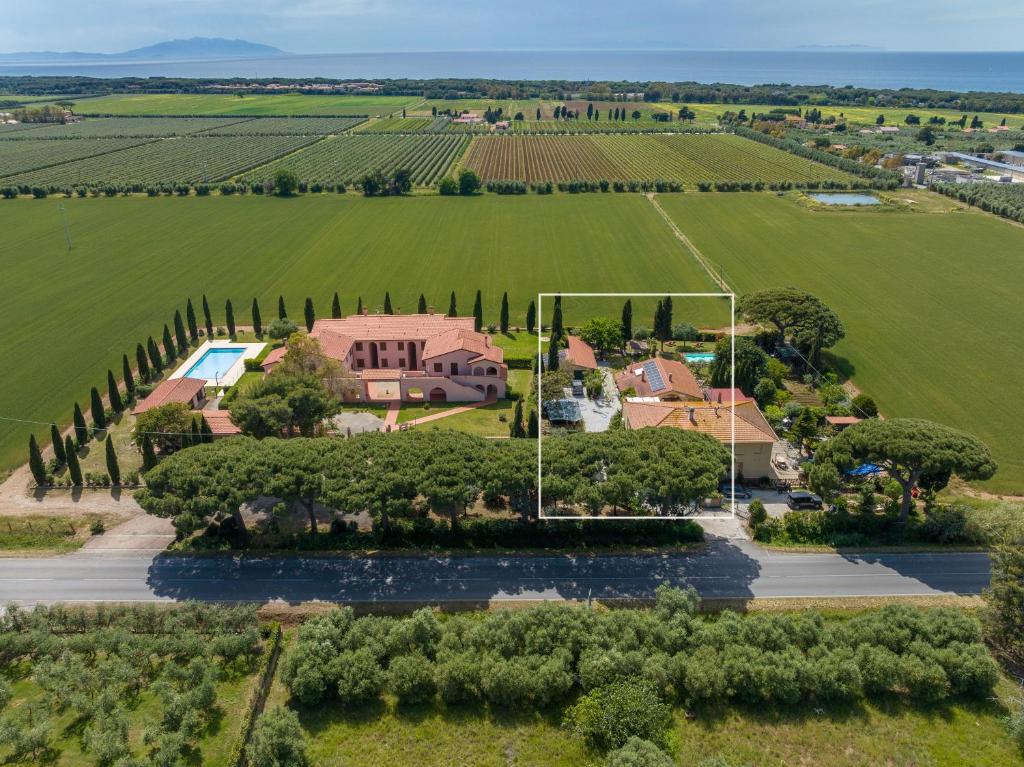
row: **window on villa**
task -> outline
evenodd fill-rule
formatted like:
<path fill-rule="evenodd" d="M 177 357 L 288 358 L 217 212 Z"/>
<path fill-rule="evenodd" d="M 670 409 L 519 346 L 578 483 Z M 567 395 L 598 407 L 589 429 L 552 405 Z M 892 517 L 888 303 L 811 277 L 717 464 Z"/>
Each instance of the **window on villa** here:
<path fill-rule="evenodd" d="M 404 368 L 406 365 L 406 361 L 404 358 L 400 358 L 398 364 L 400 368 Z"/>
<path fill-rule="evenodd" d="M 381 342 L 379 345 L 379 351 L 383 351 L 387 349 L 387 345 L 386 342 Z"/>
<path fill-rule="evenodd" d="M 405 349 L 405 343 L 400 341 L 399 343 L 398 341 L 398 350 L 401 351 Z"/>
<path fill-rule="evenodd" d="M 442 363 L 434 363 L 434 371 L 437 372 L 442 372 L 443 368 L 443 367 Z"/>
<path fill-rule="evenodd" d="M 454 363 L 450 363 L 450 374 L 455 375 L 459 374 L 458 373 L 458 364 L 453 362 Z"/>
<path fill-rule="evenodd" d="M 358 341 L 355 345 L 356 352 L 357 351 L 362 351 L 363 349 L 363 343 Z"/>
<path fill-rule="evenodd" d="M 366 365 L 362 359 L 357 359 L 356 362 L 356 367 L 358 368 L 362 368 Z"/>
<path fill-rule="evenodd" d="M 389 367 L 389 363 L 387 359 L 382 359 L 379 365 L 383 368 L 387 368 Z"/>

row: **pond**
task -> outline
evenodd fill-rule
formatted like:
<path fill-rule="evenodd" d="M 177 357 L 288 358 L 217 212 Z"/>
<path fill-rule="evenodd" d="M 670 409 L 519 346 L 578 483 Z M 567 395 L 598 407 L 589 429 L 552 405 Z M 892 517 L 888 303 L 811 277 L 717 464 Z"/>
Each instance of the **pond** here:
<path fill-rule="evenodd" d="M 875 196 L 868 194 L 846 193 L 818 193 L 808 195 L 813 199 L 826 205 L 849 206 L 877 205 L 882 202 Z"/>

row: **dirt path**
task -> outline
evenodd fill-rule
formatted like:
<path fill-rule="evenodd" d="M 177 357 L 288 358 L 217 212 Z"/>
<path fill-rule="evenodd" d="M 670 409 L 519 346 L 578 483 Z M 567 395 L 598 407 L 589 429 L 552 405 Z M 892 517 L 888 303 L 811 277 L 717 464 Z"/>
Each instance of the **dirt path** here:
<path fill-rule="evenodd" d="M 656 194 L 648 191 L 645 196 L 669 227 L 675 236 L 692 255 L 722 292 L 729 293 L 737 292 L 728 284 L 720 272 L 716 272 L 711 263 L 682 231 L 660 205 L 656 198 Z"/>

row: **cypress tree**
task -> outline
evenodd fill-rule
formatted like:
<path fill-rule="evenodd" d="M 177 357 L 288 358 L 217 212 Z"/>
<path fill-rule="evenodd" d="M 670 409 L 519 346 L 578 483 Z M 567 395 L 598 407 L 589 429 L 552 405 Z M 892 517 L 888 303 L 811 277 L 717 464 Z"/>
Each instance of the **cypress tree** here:
<path fill-rule="evenodd" d="M 547 371 L 557 371 L 559 368 L 559 357 L 558 352 L 559 350 L 560 336 L 552 334 L 549 343 L 547 366 Z"/>
<path fill-rule="evenodd" d="M 142 381 L 147 384 L 151 382 L 152 378 L 146 352 L 141 343 L 138 343 L 136 350 L 136 364 Z"/>
<path fill-rule="evenodd" d="M 209 306 L 205 293 L 202 297 L 202 304 L 207 336 L 211 338 L 214 334 L 213 324 Z"/>
<path fill-rule="evenodd" d="M 363 304 L 361 296 L 358 297 L 357 308 L 357 315 L 362 315 L 363 311 Z"/>
<path fill-rule="evenodd" d="M 208 444 L 213 442 L 213 432 L 205 416 L 200 416 L 201 419 L 200 430 L 202 438 L 202 442 Z"/>
<path fill-rule="evenodd" d="M 234 338 L 236 335 L 236 329 L 232 303 L 229 298 L 225 303 L 226 323 L 229 337 Z"/>
<path fill-rule="evenodd" d="M 96 387 L 92 387 L 91 392 L 91 414 L 93 422 L 97 430 L 105 430 L 107 425 L 105 411 L 101 397 Z"/>
<path fill-rule="evenodd" d="M 147 343 L 149 357 L 154 373 L 154 378 L 159 377 L 163 371 L 163 361 L 160 354 L 159 349 L 154 339 L 150 336 Z"/>
<path fill-rule="evenodd" d="M 536 410 L 530 412 L 527 431 L 527 437 L 533 439 L 539 438 L 539 425 Z"/>
<path fill-rule="evenodd" d="M 562 336 L 564 332 L 561 303 L 561 297 L 557 296 L 555 300 L 551 328 L 552 338 Z"/>
<path fill-rule="evenodd" d="M 124 353 L 122 361 L 122 373 L 124 381 L 127 401 L 132 401 L 135 397 L 135 382 L 133 373 L 129 362 L 128 355 Z M 146 357 L 143 352 L 143 359 Z"/>
<path fill-rule="evenodd" d="M 385 314 L 391 315 L 393 314 L 392 301 L 391 303 L 390 293 L 386 291 L 384 301 L 384 306 L 383 310 Z"/>
<path fill-rule="evenodd" d="M 73 485 L 77 487 L 81 487 L 83 483 L 81 470 L 76 447 L 69 434 L 65 439 L 65 450 L 67 461 L 66 460 L 69 475 Z"/>
<path fill-rule="evenodd" d="M 528 333 L 532 334 L 535 330 L 536 324 L 536 308 L 535 301 L 531 299 L 526 314 L 526 325 Z"/>
<path fill-rule="evenodd" d="M 510 427 L 510 436 L 513 438 L 521 438 L 525 436 L 525 429 L 523 421 L 523 416 L 522 399 L 516 401 L 513 418 Z"/>
<path fill-rule="evenodd" d="M 342 316 L 341 312 L 341 308 L 339 295 L 336 291 L 333 297 L 331 311 L 331 315 L 332 319 L 338 319 Z"/>
<path fill-rule="evenodd" d="M 113 440 L 108 438 L 106 441 L 105 456 L 107 472 L 112 486 L 120 486 L 121 482 L 121 477 L 118 459 L 114 447 Z"/>
<path fill-rule="evenodd" d="M 284 299 L 282 295 L 279 295 L 278 306 L 278 315 L 279 319 L 283 319 L 287 318 L 287 314 Z"/>
<path fill-rule="evenodd" d="M 509 324 L 509 309 L 507 292 L 503 293 L 500 311 L 499 325 L 500 329 L 503 334 L 508 332 Z"/>
<path fill-rule="evenodd" d="M 188 339 L 180 311 L 176 309 L 174 317 L 174 326 L 176 343 L 179 354 L 185 357 L 189 344 Z"/>
<path fill-rule="evenodd" d="M 90 432 L 86 424 L 83 413 L 77 401 L 74 406 L 73 422 L 75 438 L 77 445 L 84 445 L 90 440 Z"/>
<path fill-rule="evenodd" d="M 198 420 L 195 416 L 192 418 L 190 444 L 192 446 L 196 446 L 202 443 L 202 437 Z"/>
<path fill-rule="evenodd" d="M 46 468 L 34 434 L 31 434 L 29 441 L 29 466 L 33 477 L 37 486 L 45 486 L 47 482 Z"/>
<path fill-rule="evenodd" d="M 111 408 L 114 413 L 119 414 L 123 412 L 124 406 L 116 380 L 111 370 L 108 369 L 107 387 L 108 389 L 108 398 Z"/>
<path fill-rule="evenodd" d="M 627 342 L 633 338 L 632 325 L 632 310 L 631 299 L 627 299 L 623 306 L 621 319 L 623 339 Z"/>
<path fill-rule="evenodd" d="M 168 366 L 172 365 L 177 355 L 177 350 L 169 328 L 165 323 L 163 330 L 163 345 L 167 363 Z"/>
<path fill-rule="evenodd" d="M 477 332 L 481 331 L 483 323 L 482 308 L 482 297 L 481 292 L 479 289 L 476 293 L 473 310 L 474 322 L 474 327 Z"/>
<path fill-rule="evenodd" d="M 142 471 L 144 472 L 153 468 L 157 465 L 157 461 L 153 444 L 149 434 L 144 434 L 142 444 Z"/>
<path fill-rule="evenodd" d="M 673 319 L 673 305 L 671 296 L 666 296 L 664 299 L 664 306 L 663 310 L 664 314 L 664 321 L 666 336 L 667 338 L 671 338 Z"/>
<path fill-rule="evenodd" d="M 54 456 L 58 464 L 66 464 L 67 460 L 65 450 L 65 443 L 56 424 L 51 424 L 51 440 Z"/>
<path fill-rule="evenodd" d="M 423 314 L 427 313 L 428 308 L 425 296 L 421 293 L 418 300 L 418 313 Z"/>
<path fill-rule="evenodd" d="M 188 327 L 190 337 L 193 344 L 198 343 L 198 329 L 196 316 L 191 298 L 187 298 L 186 315 L 186 320 Z"/>
<path fill-rule="evenodd" d="M 307 328 L 307 331 L 311 331 L 315 322 L 315 314 L 314 305 L 311 297 L 307 297 L 305 300 L 304 309 L 304 314 L 305 324 Z"/>
<path fill-rule="evenodd" d="M 447 315 L 451 317 L 456 317 L 459 315 L 457 313 L 456 296 L 453 290 L 450 297 L 450 304 L 449 309 Z"/>
<path fill-rule="evenodd" d="M 252 319 L 253 331 L 257 338 L 261 338 L 263 334 L 263 331 L 260 312 L 257 298 L 254 297 L 252 304 Z"/>

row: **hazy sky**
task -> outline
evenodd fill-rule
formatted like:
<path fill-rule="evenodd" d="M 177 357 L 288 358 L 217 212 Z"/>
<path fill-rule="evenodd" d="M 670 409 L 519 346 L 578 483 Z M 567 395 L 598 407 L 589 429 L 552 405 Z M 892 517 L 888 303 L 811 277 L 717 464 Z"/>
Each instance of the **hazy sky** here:
<path fill-rule="evenodd" d="M 1024 4 L 1018 0 L 846 0 L 836 3 L 819 0 L 480 0 L 30 0 L 3 0 L 0 24 L 0 51 L 39 50 L 71 50 L 114 52 L 183 36 L 238 37 L 299 53 L 448 50 L 708 48 L 774 49 L 808 45 L 866 44 L 894 50 L 1020 50 L 1024 19 Z"/>

